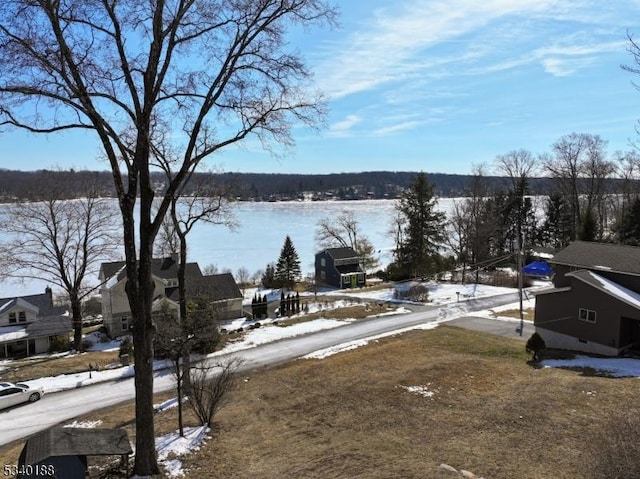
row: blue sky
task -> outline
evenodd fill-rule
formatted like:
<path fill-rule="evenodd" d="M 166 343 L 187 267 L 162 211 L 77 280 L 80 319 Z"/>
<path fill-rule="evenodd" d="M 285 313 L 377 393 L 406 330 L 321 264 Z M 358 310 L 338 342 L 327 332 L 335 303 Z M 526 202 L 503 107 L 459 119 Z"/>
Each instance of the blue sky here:
<path fill-rule="evenodd" d="M 627 31 L 640 37 L 640 1 L 502 0 L 345 0 L 338 2 L 341 13 L 339 28 L 292 34 L 292 44 L 302 52 L 315 73 L 315 83 L 328 96 L 330 109 L 325 128 L 318 133 L 297 126 L 294 131 L 296 147 L 286 158 L 273 158 L 250 139 L 242 148 L 231 148 L 212 159 L 209 164 L 227 171 L 290 173 L 325 173 L 372 170 L 405 170 L 469 174 L 474 164 L 491 164 L 496 156 L 522 147 L 536 154 L 546 152 L 559 137 L 572 132 L 597 134 L 609 142 L 608 152 L 631 149 L 630 142 L 636 139 L 635 125 L 640 116 L 640 92 L 633 87 L 634 76 L 619 67 L 632 61 L 626 38 Z M 5 131 L 0 134 L 0 167 L 28 170 L 55 166 L 106 170 L 108 165 L 98 160 L 99 147 L 90 134 L 63 134 L 47 138 Z"/>

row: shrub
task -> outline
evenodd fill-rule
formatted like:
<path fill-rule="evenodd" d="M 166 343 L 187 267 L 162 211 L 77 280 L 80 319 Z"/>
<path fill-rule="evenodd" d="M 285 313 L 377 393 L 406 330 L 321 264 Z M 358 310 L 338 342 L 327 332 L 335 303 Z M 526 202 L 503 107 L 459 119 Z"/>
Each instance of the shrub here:
<path fill-rule="evenodd" d="M 93 346 L 94 343 L 90 340 L 85 338 L 86 339 L 83 339 L 81 344 L 83 352 L 89 349 Z"/>
<path fill-rule="evenodd" d="M 539 360 L 538 353 L 547 347 L 546 346 L 544 339 L 535 331 L 527 341 L 525 347 L 527 353 L 532 353 L 532 360 L 535 361 Z"/>
<path fill-rule="evenodd" d="M 122 341 L 120 347 L 119 353 L 119 357 L 121 357 L 125 355 L 131 355 L 133 352 L 133 347 L 130 336 L 125 336 Z"/>
<path fill-rule="evenodd" d="M 68 336 L 55 336 L 50 339 L 49 350 L 50 353 L 65 352 L 70 350 L 71 346 L 71 342 Z"/>
<path fill-rule="evenodd" d="M 405 289 L 395 289 L 393 295 L 395 299 L 407 300 L 411 301 L 420 302 L 428 302 L 429 298 L 429 290 L 427 286 L 423 284 L 417 284 Z"/>

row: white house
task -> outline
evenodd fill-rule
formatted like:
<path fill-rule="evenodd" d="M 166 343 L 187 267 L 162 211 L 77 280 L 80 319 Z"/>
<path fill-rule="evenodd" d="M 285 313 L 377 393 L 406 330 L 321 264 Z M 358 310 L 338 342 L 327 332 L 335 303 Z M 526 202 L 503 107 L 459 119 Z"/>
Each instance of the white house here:
<path fill-rule="evenodd" d="M 51 338 L 55 336 L 70 335 L 72 331 L 72 324 L 65 306 L 57 307 L 53 305 L 52 292 L 48 286 L 43 294 L 0 298 L 0 357 L 6 358 L 26 356 L 48 352 Z"/>

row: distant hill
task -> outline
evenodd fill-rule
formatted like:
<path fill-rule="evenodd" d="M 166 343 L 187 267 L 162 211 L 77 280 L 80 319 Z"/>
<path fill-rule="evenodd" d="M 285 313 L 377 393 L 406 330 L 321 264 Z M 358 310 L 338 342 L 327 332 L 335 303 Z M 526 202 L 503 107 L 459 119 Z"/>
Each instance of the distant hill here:
<path fill-rule="evenodd" d="M 219 174 L 199 173 L 200 176 L 210 176 L 212 181 L 233 185 L 237 199 L 271 201 L 310 197 L 314 199 L 365 199 L 395 198 L 409 185 L 416 172 L 378 171 L 369 172 L 326 174 L 309 174 L 223 173 Z M 61 173 L 49 170 L 23 171 L 0 169 L 0 199 L 5 202 L 17 199 L 37 198 L 44 185 L 61 179 Z M 432 173 L 427 176 L 435 188 L 437 195 L 443 197 L 466 196 L 473 176 L 463 175 Z M 116 196 L 111 173 L 106 171 L 74 171 L 71 177 L 72 183 L 77 183 L 79 191 L 81 183 L 89 180 L 97 182 L 102 188 L 105 196 Z M 550 182 L 549 178 L 533 178 L 530 182 L 530 194 L 546 194 L 549 190 Z M 507 189 L 508 179 L 504 177 L 491 176 L 486 177 L 490 190 Z M 165 183 L 164 175 L 158 172 L 153 174 L 154 186 L 161 192 Z"/>

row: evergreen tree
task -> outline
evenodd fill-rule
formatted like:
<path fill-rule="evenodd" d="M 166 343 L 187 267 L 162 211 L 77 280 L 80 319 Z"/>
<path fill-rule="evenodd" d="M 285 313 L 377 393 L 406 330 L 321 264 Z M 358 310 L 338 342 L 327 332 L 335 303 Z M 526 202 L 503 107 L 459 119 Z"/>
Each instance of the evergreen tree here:
<path fill-rule="evenodd" d="M 635 245 L 640 245 L 640 198 L 635 198 L 630 206 L 625 213 L 620 222 L 618 229 L 618 234 L 619 240 L 622 244 Z"/>
<path fill-rule="evenodd" d="M 578 239 L 582 241 L 595 241 L 597 236 L 598 231 L 597 222 L 594 213 L 592 209 L 587 209 L 582 217 L 582 220 L 579 227 L 578 235 Z"/>
<path fill-rule="evenodd" d="M 558 193 L 553 193 L 547 198 L 545 208 L 545 219 L 541 228 L 541 242 L 544 246 L 548 246 L 559 249 L 568 245 L 572 238 L 572 228 L 573 222 L 570 207 L 565 197 Z"/>
<path fill-rule="evenodd" d="M 272 288 L 277 287 L 275 277 L 275 267 L 273 263 L 269 263 L 266 267 L 263 275 L 262 276 L 261 281 L 262 285 L 266 288 Z"/>
<path fill-rule="evenodd" d="M 266 294 L 264 295 L 263 296 L 262 301 L 261 316 L 268 317 L 268 302 Z"/>
<path fill-rule="evenodd" d="M 406 221 L 404 227 L 403 238 L 396 253 L 400 267 L 405 273 L 415 277 L 435 272 L 440 246 L 444 240 L 445 220 L 445 214 L 436 210 L 436 200 L 433 186 L 428 180 L 424 173 L 419 173 L 414 179 L 409 187 L 403 194 L 397 207 L 398 212 L 403 216 Z"/>
<path fill-rule="evenodd" d="M 301 275 L 300 262 L 298 255 L 292 242 L 289 236 L 287 235 L 278 260 L 275 270 L 275 278 L 278 284 L 282 287 L 292 288 Z"/>

